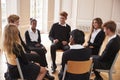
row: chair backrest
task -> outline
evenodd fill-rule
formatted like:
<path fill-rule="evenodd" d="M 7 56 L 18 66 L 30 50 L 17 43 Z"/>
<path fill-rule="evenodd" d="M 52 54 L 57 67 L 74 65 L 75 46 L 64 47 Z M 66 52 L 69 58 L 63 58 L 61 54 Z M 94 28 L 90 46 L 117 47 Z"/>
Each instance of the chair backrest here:
<path fill-rule="evenodd" d="M 20 75 L 21 80 L 25 80 L 24 79 L 22 72 L 20 65 L 18 58 L 16 58 L 17 67 Z"/>
<path fill-rule="evenodd" d="M 92 64 L 92 60 L 89 60 L 85 61 L 68 61 L 67 66 L 67 72 L 74 74 L 82 74 L 90 71 L 91 65 Z"/>
<path fill-rule="evenodd" d="M 114 60 L 112 64 L 110 69 L 112 70 L 114 67 L 114 65 L 119 55 L 120 51 L 116 54 L 116 55 Z"/>
<path fill-rule="evenodd" d="M 62 80 L 64 80 L 66 72 L 68 72 L 74 74 L 82 74 L 88 72 L 90 72 L 91 66 L 92 68 L 92 59 L 85 61 L 68 61 L 66 65 L 65 66 L 63 74 Z"/>

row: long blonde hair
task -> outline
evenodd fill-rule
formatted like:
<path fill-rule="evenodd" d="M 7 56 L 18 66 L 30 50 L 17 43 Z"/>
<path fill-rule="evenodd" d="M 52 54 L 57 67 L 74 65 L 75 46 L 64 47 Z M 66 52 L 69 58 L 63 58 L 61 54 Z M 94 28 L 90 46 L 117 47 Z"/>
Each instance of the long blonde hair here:
<path fill-rule="evenodd" d="M 95 20 L 96 21 L 100 29 L 103 29 L 102 26 L 103 23 L 101 18 L 97 17 L 98 18 L 94 18 L 92 21 L 92 26 L 91 31 L 91 35 L 94 29 L 94 28 L 93 24 Z"/>
<path fill-rule="evenodd" d="M 17 46 L 19 44 L 20 44 L 19 34 L 18 36 L 19 31 L 16 25 L 14 24 L 9 24 L 7 25 L 6 25 L 4 30 L 4 34 L 3 39 L 4 37 L 3 46 L 3 50 L 8 54 L 9 54 L 13 53 L 14 45 Z"/>

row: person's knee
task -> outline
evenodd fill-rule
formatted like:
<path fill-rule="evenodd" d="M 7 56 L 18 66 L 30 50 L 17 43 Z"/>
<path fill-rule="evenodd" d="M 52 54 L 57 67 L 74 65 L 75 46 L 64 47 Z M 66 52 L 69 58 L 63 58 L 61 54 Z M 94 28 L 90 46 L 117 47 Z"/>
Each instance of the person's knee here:
<path fill-rule="evenodd" d="M 69 49 L 70 49 L 69 45 L 67 45 L 63 47 L 64 52 L 65 51 Z"/>
<path fill-rule="evenodd" d="M 45 67 L 41 67 L 40 72 L 42 74 L 46 74 L 47 72 L 46 68 Z"/>
<path fill-rule="evenodd" d="M 56 49 L 56 44 L 52 44 L 51 47 L 51 49 Z"/>

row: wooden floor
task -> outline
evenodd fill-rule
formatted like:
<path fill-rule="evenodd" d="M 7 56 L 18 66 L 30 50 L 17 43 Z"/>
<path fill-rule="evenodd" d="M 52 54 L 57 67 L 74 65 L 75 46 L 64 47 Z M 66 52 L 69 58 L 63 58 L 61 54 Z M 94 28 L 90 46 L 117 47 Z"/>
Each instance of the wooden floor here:
<path fill-rule="evenodd" d="M 49 47 L 51 43 L 48 38 L 48 35 L 46 34 L 42 34 L 42 44 L 44 44 L 48 51 L 46 55 L 49 67 L 49 71 L 51 72 L 51 67 L 50 69 L 51 63 L 50 51 Z M 1 51 L 0 53 L 0 80 L 4 80 L 4 72 L 6 72 L 7 66 L 6 65 L 6 61 L 5 57 Z M 116 71 L 113 75 L 113 80 L 120 80 L 120 61 L 119 63 L 120 59 L 120 56 L 119 56 L 115 65 L 115 71 Z M 62 52 L 57 52 L 57 59 L 56 57 L 57 61 L 56 59 L 57 67 L 57 71 L 55 74 L 51 74 L 55 77 L 55 80 L 58 80 L 58 73 L 61 67 L 60 65 L 61 61 Z M 101 74 L 104 79 L 104 80 L 108 80 L 108 75 L 105 73 L 101 73 Z M 105 40 L 103 47 L 102 45 L 102 49 L 104 49 L 106 42 Z M 94 78 L 94 75 L 91 77 Z M 87 40 L 87 35 L 86 38 Z"/>

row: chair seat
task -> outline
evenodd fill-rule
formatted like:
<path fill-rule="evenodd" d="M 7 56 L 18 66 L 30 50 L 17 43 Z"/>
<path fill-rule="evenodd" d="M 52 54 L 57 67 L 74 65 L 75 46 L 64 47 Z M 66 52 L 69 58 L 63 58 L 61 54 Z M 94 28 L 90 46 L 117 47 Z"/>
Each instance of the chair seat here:
<path fill-rule="evenodd" d="M 106 70 L 100 69 L 96 69 L 97 71 L 102 72 L 110 72 L 110 70 Z"/>
<path fill-rule="evenodd" d="M 111 70 L 107 70 L 99 69 L 95 69 L 100 72 L 105 72 L 109 73 L 110 71 Z M 114 70 L 113 68 L 112 73 L 116 73 L 115 68 Z"/>

